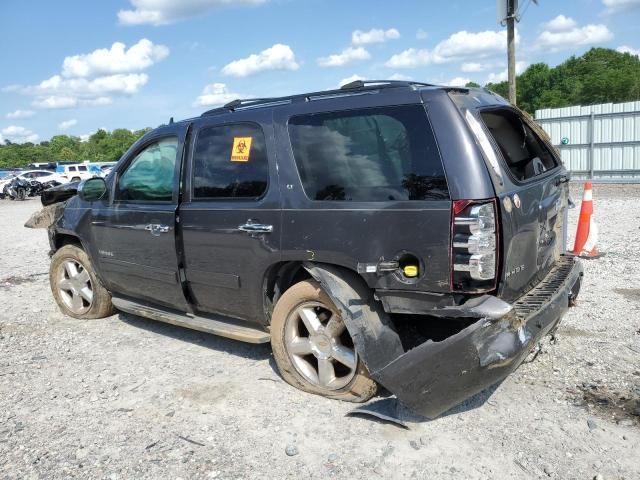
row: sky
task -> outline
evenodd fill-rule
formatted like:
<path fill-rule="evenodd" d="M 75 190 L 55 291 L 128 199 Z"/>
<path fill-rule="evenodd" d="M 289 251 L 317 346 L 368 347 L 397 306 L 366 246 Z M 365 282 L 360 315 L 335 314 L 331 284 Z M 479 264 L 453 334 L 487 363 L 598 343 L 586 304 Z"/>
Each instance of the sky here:
<path fill-rule="evenodd" d="M 60 0 L 1 0 L 0 5 L 0 43 L 3 52 L 0 73 L 0 141 L 39 142 L 61 133 L 86 138 L 98 129 L 155 127 L 170 120 L 191 117 L 234 99 L 284 95 L 335 88 L 352 79 L 406 79 L 439 84 L 462 85 L 470 80 L 482 84 L 506 79 L 506 29 L 498 22 L 496 0 L 347 0 Z M 520 0 L 517 57 L 518 72 L 536 61 L 556 65 L 571 55 L 580 55 L 595 45 L 640 55 L 640 0 L 537 0 Z"/>

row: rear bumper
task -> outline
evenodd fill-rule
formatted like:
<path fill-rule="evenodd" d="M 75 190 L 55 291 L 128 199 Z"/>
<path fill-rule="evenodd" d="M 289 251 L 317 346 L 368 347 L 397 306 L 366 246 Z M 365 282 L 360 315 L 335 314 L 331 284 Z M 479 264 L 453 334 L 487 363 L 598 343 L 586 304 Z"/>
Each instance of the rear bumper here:
<path fill-rule="evenodd" d="M 441 342 L 429 341 L 403 354 L 380 370 L 372 373 L 373 378 L 397 396 L 402 402 L 413 410 L 431 418 L 436 417 L 464 400 L 503 379 L 518 367 L 536 343 L 554 328 L 571 305 L 579 292 L 583 271 L 581 263 L 573 257 L 563 256 L 543 281 L 528 293 L 510 305 L 494 297 L 487 296 L 480 302 L 475 301 L 469 309 L 470 316 L 478 316 L 478 312 L 482 312 L 480 319 L 469 327 Z M 455 311 L 456 316 L 464 313 L 464 309 L 460 308 Z"/>

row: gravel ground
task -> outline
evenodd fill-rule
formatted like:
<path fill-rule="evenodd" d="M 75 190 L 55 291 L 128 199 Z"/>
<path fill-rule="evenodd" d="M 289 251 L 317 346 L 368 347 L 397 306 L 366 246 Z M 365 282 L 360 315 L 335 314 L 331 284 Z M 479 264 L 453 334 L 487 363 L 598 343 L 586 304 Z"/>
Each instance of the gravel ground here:
<path fill-rule="evenodd" d="M 0 478 L 106 478 L 110 479 L 205 478 L 310 478 L 621 479 L 640 479 L 640 218 L 640 186 L 595 186 L 595 210 L 601 233 L 600 247 L 607 255 L 585 263 L 586 275 L 578 305 L 563 320 L 554 343 L 546 338 L 540 350 L 499 386 L 482 393 L 433 422 L 408 416 L 409 429 L 344 415 L 354 406 L 305 394 L 285 384 L 276 374 L 268 346 L 252 346 L 123 314 L 99 321 L 77 321 L 59 314 L 49 291 L 46 232 L 21 228 L 23 223 L 40 205 L 35 199 L 19 203 L 0 200 L 0 236 L 3 245 L 0 258 Z M 570 212 L 573 232 L 578 211 Z M 580 199 L 579 185 L 573 198 Z"/>

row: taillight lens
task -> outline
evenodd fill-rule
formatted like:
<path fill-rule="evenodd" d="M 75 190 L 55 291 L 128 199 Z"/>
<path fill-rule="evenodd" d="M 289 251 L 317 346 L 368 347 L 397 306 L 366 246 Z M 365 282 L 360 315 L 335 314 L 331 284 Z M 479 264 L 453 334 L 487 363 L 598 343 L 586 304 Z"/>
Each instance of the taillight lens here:
<path fill-rule="evenodd" d="M 498 262 L 497 254 L 498 248 L 496 213 L 495 202 L 477 202 L 465 200 L 454 201 L 452 224 L 452 286 L 455 291 L 474 292 L 494 290 L 496 281 Z"/>

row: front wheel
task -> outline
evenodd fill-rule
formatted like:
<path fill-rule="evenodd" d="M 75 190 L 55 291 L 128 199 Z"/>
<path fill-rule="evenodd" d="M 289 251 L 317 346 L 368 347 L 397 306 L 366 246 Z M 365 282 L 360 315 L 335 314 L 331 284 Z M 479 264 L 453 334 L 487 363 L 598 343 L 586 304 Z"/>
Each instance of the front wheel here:
<path fill-rule="evenodd" d="M 338 310 L 328 296 L 317 282 L 309 280 L 298 283 L 285 292 L 276 304 L 272 317 L 271 330 L 271 342 L 275 360 L 283 379 L 293 386 L 304 391 L 336 399 L 354 402 L 365 402 L 377 393 L 377 383 L 370 378 L 366 367 L 358 355 L 350 335 Z"/>
<path fill-rule="evenodd" d="M 74 245 L 66 245 L 61 248 L 52 256 L 49 275 L 51 289 L 54 297 L 62 312 L 69 316 L 80 319 L 94 319 L 106 317 L 112 315 L 115 311 L 111 301 L 111 296 L 98 279 L 84 250 Z"/>

